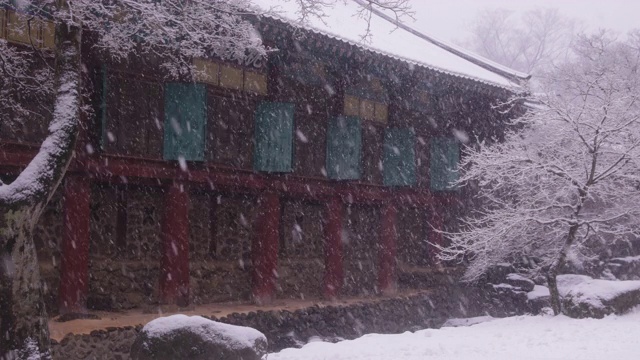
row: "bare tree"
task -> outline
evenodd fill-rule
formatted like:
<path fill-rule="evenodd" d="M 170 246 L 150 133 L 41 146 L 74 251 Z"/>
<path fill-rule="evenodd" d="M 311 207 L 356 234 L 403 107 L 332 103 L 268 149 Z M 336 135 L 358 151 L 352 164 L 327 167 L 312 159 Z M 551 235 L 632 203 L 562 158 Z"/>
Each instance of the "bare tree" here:
<path fill-rule="evenodd" d="M 75 144 L 81 117 L 83 91 L 89 84 L 82 84 L 82 40 L 85 33 L 92 34 L 94 50 L 102 51 L 105 56 L 121 59 L 133 53 L 152 54 L 163 60 L 161 66 L 172 76 L 193 72 L 191 59 L 213 55 L 231 61 L 251 61 L 266 56 L 267 50 L 248 19 L 260 15 L 249 0 L 44 0 L 0 0 L 0 6 L 46 16 L 55 23 L 56 42 L 51 81 L 41 74 L 33 73 L 27 64 L 39 53 L 35 47 L 21 50 L 0 40 L 0 69 L 3 83 L 24 92 L 49 93 L 54 98 L 48 134 L 37 154 L 24 170 L 9 184 L 0 184 L 0 335 L 0 359 L 29 358 L 50 359 L 49 335 L 33 235 L 34 228 L 43 210 L 61 182 L 74 154 Z M 325 6 L 340 5 L 335 1 L 313 0 L 299 0 L 302 16 L 313 16 Z M 0 104 L 15 110 L 23 109 L 15 97 L 16 91 L 8 91 L 0 90 Z M 406 0 L 368 0 L 371 6 L 394 10 Z M 4 114 L 16 122 L 20 121 L 12 111 Z"/>
<path fill-rule="evenodd" d="M 509 133 L 504 142 L 467 149 L 461 166 L 464 170 L 460 182 L 478 186 L 478 196 L 482 207 L 465 219 L 463 229 L 451 235 L 451 246 L 442 249 L 440 258 L 451 261 L 466 256 L 470 263 L 465 276 L 466 281 L 476 280 L 491 266 L 501 262 L 523 262 L 534 273 L 544 273 L 547 278 L 555 315 L 561 313 L 561 304 L 555 277 L 569 255 L 573 259 L 584 259 L 589 256 L 589 243 L 608 243 L 638 233 L 640 166 L 640 42 L 635 34 L 625 41 L 617 41 L 604 32 L 595 35 L 579 37 L 574 48 L 574 59 L 541 77 L 545 92 L 534 99 L 537 105 L 525 116 L 515 120 L 511 125 L 519 129 Z"/>
<path fill-rule="evenodd" d="M 489 59 L 517 70 L 529 73 L 535 73 L 548 68 L 556 62 L 565 60 L 577 27 L 576 22 L 561 15 L 557 9 L 536 9 L 528 11 L 519 16 L 511 11 L 503 9 L 485 9 L 477 15 L 471 29 L 472 35 L 465 43 L 472 50 Z"/>

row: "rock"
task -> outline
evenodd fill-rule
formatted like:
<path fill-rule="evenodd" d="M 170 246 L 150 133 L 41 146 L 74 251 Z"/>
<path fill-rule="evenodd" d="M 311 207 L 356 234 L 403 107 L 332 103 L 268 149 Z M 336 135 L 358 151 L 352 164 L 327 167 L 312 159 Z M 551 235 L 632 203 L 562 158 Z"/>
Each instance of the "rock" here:
<path fill-rule="evenodd" d="M 511 273 L 515 273 L 515 268 L 510 264 L 506 263 L 502 263 L 491 267 L 486 273 L 484 282 L 492 284 L 497 284 L 504 283 L 507 275 Z"/>
<path fill-rule="evenodd" d="M 489 284 L 485 284 L 483 290 L 479 295 L 483 297 L 484 305 L 483 306 L 488 314 L 495 317 L 502 317 L 520 314 L 527 308 L 527 293 L 523 291 L 518 287 L 515 287 L 509 284 L 502 283 L 497 285 Z"/>
<path fill-rule="evenodd" d="M 178 360 L 182 359 L 199 360 L 211 359 L 220 360 L 260 360 L 267 350 L 267 338 L 260 332 L 252 328 L 225 324 L 209 320 L 199 316 L 174 315 L 157 319 L 150 322 L 142 329 L 131 348 L 131 360 L 145 360 L 149 359 L 162 360 Z"/>
<path fill-rule="evenodd" d="M 532 314 L 537 315 L 543 313 L 544 308 L 550 307 L 550 296 L 549 289 L 545 286 L 539 285 L 535 285 L 533 290 L 527 293 L 527 301 L 529 310 Z"/>
<path fill-rule="evenodd" d="M 610 314 L 621 314 L 640 304 L 640 281 L 615 281 L 596 279 L 582 275 L 573 275 L 570 274 L 557 276 L 558 286 L 562 300 L 563 309 L 565 314 L 571 317 L 578 318 L 584 318 L 588 317 L 601 318 Z"/>
<path fill-rule="evenodd" d="M 607 269 L 619 280 L 640 280 L 640 256 L 613 258 L 606 265 Z"/>
<path fill-rule="evenodd" d="M 519 274 L 515 273 L 511 273 L 506 276 L 505 283 L 517 287 L 521 288 L 524 292 L 529 292 L 533 290 L 535 285 L 536 285 L 534 281 L 527 278 Z"/>

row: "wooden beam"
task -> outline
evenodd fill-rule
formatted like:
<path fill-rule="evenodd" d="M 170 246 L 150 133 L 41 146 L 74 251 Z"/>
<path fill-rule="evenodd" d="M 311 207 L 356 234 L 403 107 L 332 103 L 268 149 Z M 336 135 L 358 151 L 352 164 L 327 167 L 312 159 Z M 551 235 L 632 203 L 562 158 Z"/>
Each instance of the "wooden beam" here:
<path fill-rule="evenodd" d="M 434 201 L 433 196 L 427 189 L 414 187 L 400 188 L 391 188 L 358 182 L 347 182 L 316 178 L 307 178 L 290 175 L 255 173 L 251 171 L 235 169 L 229 167 L 200 164 L 190 164 L 189 171 L 183 171 L 177 163 L 160 160 L 142 159 L 111 156 L 101 156 L 72 162 L 68 172 L 84 173 L 96 181 L 120 184 L 131 184 L 136 183 L 157 186 L 175 181 L 181 181 L 194 186 L 213 188 L 217 191 L 257 194 L 268 190 L 286 196 L 313 201 L 322 201 L 335 196 L 339 197 L 346 203 L 378 204 L 389 201 L 399 204 L 427 206 Z M 36 153 L 32 150 L 0 150 L 0 172 L 19 172 L 32 158 Z"/>

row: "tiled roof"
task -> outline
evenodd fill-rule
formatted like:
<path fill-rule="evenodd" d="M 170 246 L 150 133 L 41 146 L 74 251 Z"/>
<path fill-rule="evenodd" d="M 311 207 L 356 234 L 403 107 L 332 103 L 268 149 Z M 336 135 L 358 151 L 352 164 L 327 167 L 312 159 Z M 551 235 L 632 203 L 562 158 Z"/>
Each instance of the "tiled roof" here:
<path fill-rule="evenodd" d="M 361 36 L 367 28 L 366 20 L 353 16 L 359 10 L 357 0 L 345 2 L 343 6 L 340 1 L 335 7 L 329 9 L 326 17 L 322 19 L 311 19 L 310 23 L 303 24 L 296 20 L 295 8 L 279 0 L 261 0 L 255 4 L 264 9 L 274 6 L 275 14 L 266 15 L 296 27 L 300 27 L 362 49 L 386 56 L 405 63 L 439 72 L 516 92 L 522 91 L 521 83 L 529 78 L 528 74 L 521 73 L 483 58 L 461 48 L 418 32 L 403 23 L 395 23 L 393 19 L 380 12 L 372 15 L 369 41 L 362 41 Z"/>

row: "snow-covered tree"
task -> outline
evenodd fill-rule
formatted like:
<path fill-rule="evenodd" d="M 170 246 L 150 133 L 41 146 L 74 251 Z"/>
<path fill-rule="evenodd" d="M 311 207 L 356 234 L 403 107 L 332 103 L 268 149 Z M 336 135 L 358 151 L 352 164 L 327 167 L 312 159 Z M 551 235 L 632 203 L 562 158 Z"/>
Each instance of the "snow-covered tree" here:
<path fill-rule="evenodd" d="M 512 128 L 504 142 L 467 148 L 461 166 L 461 183 L 476 187 L 479 206 L 464 222 L 460 231 L 450 234 L 451 245 L 441 250 L 440 259 L 458 260 L 463 256 L 470 262 L 464 278 L 471 281 L 478 279 L 493 265 L 503 262 L 522 263 L 534 273 L 545 273 L 552 297 L 552 306 L 556 315 L 562 311 L 555 275 L 567 260 L 580 261 L 594 254 L 589 253 L 592 244 L 610 243 L 638 233 L 640 213 L 640 101 L 640 38 L 637 32 L 624 41 L 619 41 L 604 32 L 579 38 L 573 48 L 573 59 L 541 77 L 545 92 L 533 98 L 531 109 L 526 115 L 513 121 Z"/>
<path fill-rule="evenodd" d="M 16 92 L 41 93 L 54 98 L 48 133 L 38 153 L 13 182 L 0 185 L 0 359 L 27 358 L 47 359 L 51 357 L 49 350 L 49 335 L 33 235 L 33 230 L 44 208 L 61 182 L 74 154 L 76 136 L 81 125 L 82 97 L 90 84 L 83 84 L 82 44 L 85 33 L 91 40 L 91 50 L 100 51 L 103 56 L 121 59 L 131 56 L 154 56 L 162 61 L 161 65 L 171 77 L 193 73 L 191 64 L 194 57 L 215 56 L 226 60 L 242 62 L 260 60 L 268 52 L 252 25 L 252 20 L 261 15 L 249 0 L 0 0 L 0 6 L 26 14 L 29 20 L 21 31 L 28 31 L 38 18 L 46 18 L 55 24 L 56 44 L 52 59 L 53 68 L 34 73 L 29 64 L 35 57 L 48 57 L 34 46 L 19 47 L 0 39 L 0 81 L 3 85 L 0 95 L 0 105 L 13 111 L 2 114 L 18 123 L 21 106 L 15 97 Z M 339 0 L 297 0 L 302 16 L 323 16 L 322 7 L 341 5 Z M 367 0 L 368 6 L 405 12 L 407 0 Z"/>
<path fill-rule="evenodd" d="M 576 22 L 564 16 L 556 9 L 546 9 L 538 8 L 523 13 L 519 15 L 511 11 L 503 9 L 485 9 L 477 14 L 470 30 L 472 35 L 464 42 L 470 49 L 487 58 L 520 71 L 537 75 L 541 71 L 550 68 L 554 63 L 565 60 L 576 30 Z"/>

